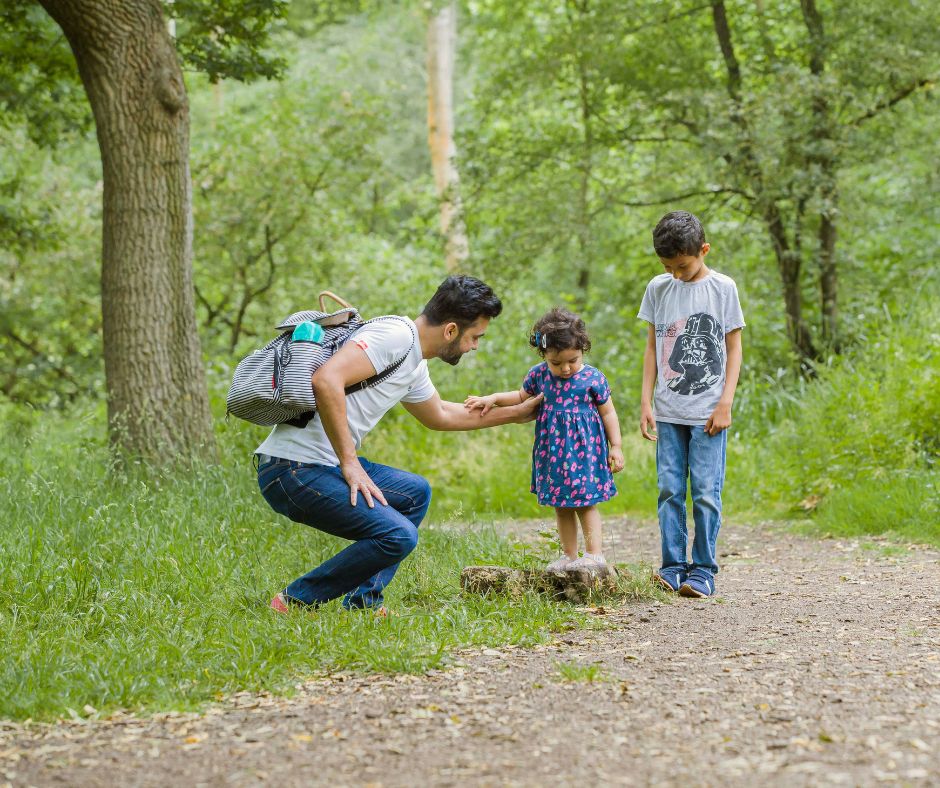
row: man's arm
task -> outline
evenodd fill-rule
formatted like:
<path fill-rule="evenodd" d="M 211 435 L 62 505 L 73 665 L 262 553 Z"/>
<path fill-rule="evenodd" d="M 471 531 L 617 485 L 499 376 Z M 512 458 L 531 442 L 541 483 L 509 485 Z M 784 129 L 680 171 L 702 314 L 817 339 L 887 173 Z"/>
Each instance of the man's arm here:
<path fill-rule="evenodd" d="M 641 410 L 640 429 L 644 438 L 651 441 L 657 441 L 656 435 L 650 434 L 655 431 L 656 425 L 652 408 L 652 402 L 657 375 L 656 342 L 655 330 L 653 324 L 648 324 L 648 336 L 644 356 L 641 395 Z"/>
<path fill-rule="evenodd" d="M 347 419 L 345 388 L 375 375 L 376 370 L 364 351 L 352 341 L 345 345 L 313 374 L 312 383 L 318 412 L 327 436 L 338 458 L 341 471 L 350 488 L 350 501 L 352 506 L 356 505 L 358 494 L 360 490 L 370 509 L 374 507 L 373 498 L 388 505 L 379 487 L 372 481 L 359 462 L 354 441 L 350 432 Z"/>
<path fill-rule="evenodd" d="M 534 419 L 537 409 L 544 399 L 542 395 L 530 398 L 520 404 L 497 407 L 490 410 L 486 414 L 478 415 L 461 404 L 442 400 L 436 392 L 430 399 L 417 403 L 401 402 L 405 409 L 425 426 L 431 429 L 443 431 L 458 431 L 471 430 L 513 423 L 523 423 Z"/>
<path fill-rule="evenodd" d="M 726 349 L 726 379 L 721 398 L 705 425 L 704 429 L 708 434 L 713 436 L 730 427 L 732 421 L 731 412 L 742 360 L 742 331 L 740 328 L 729 332 L 725 337 Z"/>
<path fill-rule="evenodd" d="M 506 392 L 500 392 L 483 396 L 474 395 L 468 396 L 464 402 L 464 407 L 470 410 L 481 409 L 481 415 L 486 415 L 493 407 L 503 407 L 520 404 L 528 399 L 531 395 L 523 389 Z"/>

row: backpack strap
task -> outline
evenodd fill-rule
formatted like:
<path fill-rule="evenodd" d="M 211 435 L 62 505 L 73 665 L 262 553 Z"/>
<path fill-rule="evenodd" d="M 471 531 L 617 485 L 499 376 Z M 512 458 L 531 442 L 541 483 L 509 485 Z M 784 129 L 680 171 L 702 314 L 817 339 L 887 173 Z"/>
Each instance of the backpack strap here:
<path fill-rule="evenodd" d="M 393 315 L 370 319 L 363 325 L 382 320 L 398 320 L 407 326 L 412 336 L 412 342 L 405 354 L 390 366 L 384 370 L 362 381 L 345 387 L 344 392 L 346 396 L 356 393 L 370 387 L 377 385 L 397 371 L 407 359 L 414 347 L 415 341 L 415 336 L 411 328 L 403 318 Z M 285 423 L 295 427 L 304 428 L 313 418 L 316 414 L 316 409 L 302 413 Z"/>

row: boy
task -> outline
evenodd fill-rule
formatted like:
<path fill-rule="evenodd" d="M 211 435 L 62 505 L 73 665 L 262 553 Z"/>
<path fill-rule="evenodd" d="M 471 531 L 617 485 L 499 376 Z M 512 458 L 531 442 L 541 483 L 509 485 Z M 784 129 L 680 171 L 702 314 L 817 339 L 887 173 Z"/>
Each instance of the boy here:
<path fill-rule="evenodd" d="M 643 437 L 657 443 L 658 508 L 663 563 L 654 578 L 668 590 L 690 597 L 707 597 L 715 594 L 716 543 L 721 521 L 721 493 L 725 469 L 727 429 L 731 424 L 731 410 L 742 358 L 741 331 L 745 324 L 734 280 L 709 269 L 703 262 L 710 249 L 700 222 L 692 213 L 678 211 L 665 214 L 653 231 L 654 249 L 666 271 L 649 282 L 637 317 L 650 323 L 644 359 L 640 427 Z M 687 563 L 686 480 L 690 476 L 695 530 L 691 564 Z"/>

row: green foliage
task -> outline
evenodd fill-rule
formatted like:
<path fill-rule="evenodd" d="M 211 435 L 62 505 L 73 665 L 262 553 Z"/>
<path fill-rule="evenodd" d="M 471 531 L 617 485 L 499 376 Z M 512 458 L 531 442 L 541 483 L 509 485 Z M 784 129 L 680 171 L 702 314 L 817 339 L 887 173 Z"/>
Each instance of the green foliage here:
<path fill-rule="evenodd" d="M 386 600 L 398 616 L 376 622 L 369 613 L 345 612 L 334 602 L 313 615 L 301 612 L 280 618 L 267 608 L 267 600 L 289 580 L 336 552 L 344 542 L 274 515 L 260 497 L 247 456 L 231 453 L 233 460 L 220 466 L 155 473 L 144 468 L 121 470 L 107 467 L 107 448 L 100 442 L 102 413 L 85 412 L 81 419 L 49 419 L 26 409 L 3 408 L 0 444 L 7 455 L 16 457 L 0 480 L 0 518 L 16 527 L 4 528 L 0 547 L 0 713 L 2 717 L 49 719 L 90 704 L 100 711 L 116 709 L 194 708 L 220 693 L 267 689 L 286 693 L 298 678 L 343 668 L 412 673 L 446 664 L 453 648 L 544 642 L 549 632 L 586 624 L 583 614 L 534 594 L 518 598 L 463 596 L 458 587 L 459 568 L 468 564 L 518 562 L 518 551 L 492 527 L 476 525 L 457 533 L 433 517 L 423 525 L 420 546 L 402 566 Z"/>
<path fill-rule="evenodd" d="M 72 55 L 61 30 L 34 0 L 5 0 L 0 9 L 0 130 L 6 135 L 23 122 L 33 142 L 52 147 L 73 133 L 87 131 L 91 124 L 91 115 Z"/>
<path fill-rule="evenodd" d="M 816 509 L 815 522 L 820 530 L 846 534 L 894 532 L 914 539 L 940 543 L 940 491 L 937 486 L 940 449 L 940 354 L 940 340 L 933 317 L 937 300 L 931 293 L 915 300 L 907 311 L 892 318 L 887 330 L 873 336 L 864 348 L 833 363 L 785 409 L 785 417 L 746 444 L 731 447 L 729 482 L 734 495 L 765 511 L 768 504 L 785 513 L 801 508 Z"/>
<path fill-rule="evenodd" d="M 175 0 L 165 5 L 165 11 L 179 21 L 176 40 L 177 49 L 184 63 L 207 75 L 213 83 L 224 77 L 243 81 L 279 77 L 285 65 L 284 60 L 273 52 L 272 37 L 277 31 L 278 22 L 284 18 L 288 7 L 287 0 Z"/>

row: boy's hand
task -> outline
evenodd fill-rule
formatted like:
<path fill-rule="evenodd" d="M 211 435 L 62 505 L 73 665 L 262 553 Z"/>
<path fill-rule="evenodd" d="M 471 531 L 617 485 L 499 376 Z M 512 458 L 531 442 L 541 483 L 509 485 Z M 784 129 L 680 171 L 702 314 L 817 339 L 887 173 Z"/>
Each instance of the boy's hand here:
<path fill-rule="evenodd" d="M 608 460 L 610 468 L 613 473 L 619 473 L 625 466 L 625 461 L 622 449 L 620 446 L 610 446 Z"/>
<path fill-rule="evenodd" d="M 641 408 L 640 430 L 645 439 L 655 442 L 658 438 L 653 434 L 656 429 L 656 424 L 651 406 L 644 403 Z"/>
<path fill-rule="evenodd" d="M 481 417 L 497 406 L 495 395 L 483 396 L 479 396 L 471 395 L 466 398 L 464 405 L 468 410 L 481 409 Z"/>
<path fill-rule="evenodd" d="M 731 413 L 731 406 L 719 402 L 715 409 L 707 421 L 704 429 L 711 437 L 730 427 L 732 422 Z"/>

